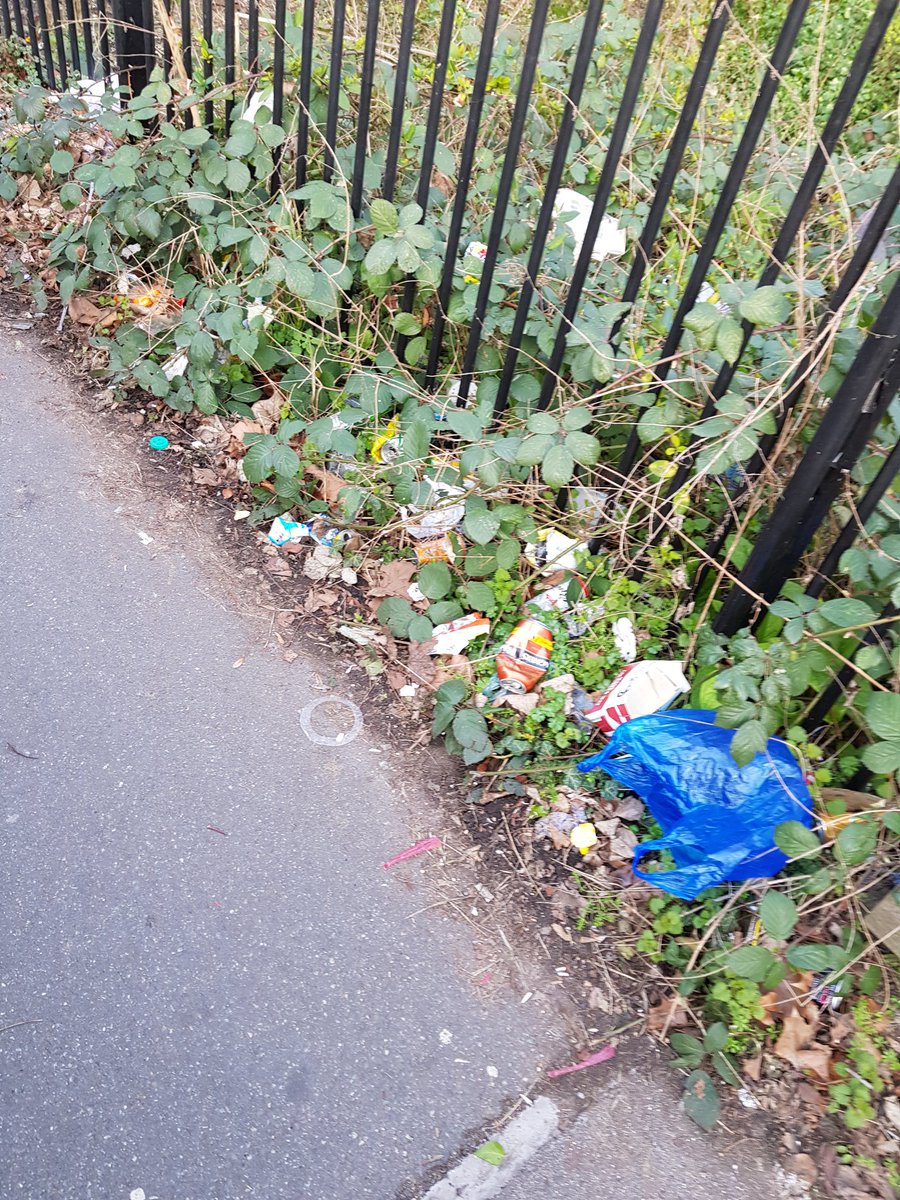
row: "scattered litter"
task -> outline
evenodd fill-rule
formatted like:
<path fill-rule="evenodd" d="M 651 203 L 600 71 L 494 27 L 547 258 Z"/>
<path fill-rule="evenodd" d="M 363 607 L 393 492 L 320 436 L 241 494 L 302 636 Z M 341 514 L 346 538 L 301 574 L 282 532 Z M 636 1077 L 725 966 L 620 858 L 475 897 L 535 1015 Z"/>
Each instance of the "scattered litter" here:
<path fill-rule="evenodd" d="M 529 991 L 524 995 L 520 1001 L 520 1004 L 524 1004 L 528 1002 L 533 996 L 533 992 Z"/>
<path fill-rule="evenodd" d="M 549 628 L 533 618 L 525 618 L 513 629 L 508 639 L 496 656 L 496 674 L 483 691 L 489 698 L 506 693 L 520 694 L 531 691 L 547 671 L 553 648 L 553 635 Z"/>
<path fill-rule="evenodd" d="M 339 634 L 360 646 L 386 645 L 386 637 L 375 628 L 361 625 L 342 625 L 337 628 Z"/>
<path fill-rule="evenodd" d="M 77 80 L 68 88 L 69 94 L 77 98 L 84 104 L 88 116 L 95 117 L 100 116 L 104 110 L 103 99 L 108 86 L 104 80 L 96 80 L 84 77 Z M 119 79 L 117 74 L 113 74 L 109 80 L 109 88 L 114 97 L 111 107 L 112 111 L 117 112 L 121 111 L 121 106 L 118 96 Z"/>
<path fill-rule="evenodd" d="M 299 544 L 308 538 L 324 547 L 344 546 L 353 536 L 350 531 L 327 525 L 322 521 L 298 522 L 286 516 L 279 516 L 274 520 L 267 536 L 269 541 L 278 547 L 289 544 Z"/>
<path fill-rule="evenodd" d="M 553 212 L 558 231 L 560 224 L 567 225 L 575 241 L 574 256 L 578 258 L 586 237 L 593 204 L 591 199 L 569 188 L 560 188 L 554 199 Z M 599 262 L 608 257 L 618 258 L 626 251 L 626 235 L 616 219 L 604 213 L 591 255 L 592 260 Z"/>
<path fill-rule="evenodd" d="M 404 698 L 413 698 L 416 696 L 419 686 L 418 684 L 413 683 L 402 686 L 399 690 L 398 695 Z"/>
<path fill-rule="evenodd" d="M 649 715 L 667 707 L 691 689 L 684 675 L 682 662 L 652 660 L 639 662 L 626 667 L 583 715 L 603 732 L 610 733 L 617 727 L 635 718 Z"/>
<path fill-rule="evenodd" d="M 616 647 L 623 660 L 630 663 L 635 659 L 637 652 L 636 636 L 632 621 L 626 617 L 618 618 L 613 624 L 612 630 Z"/>
<path fill-rule="evenodd" d="M 245 658 L 242 656 L 237 659 L 232 665 L 232 668 L 235 669 L 239 668 L 245 663 Z"/>
<path fill-rule="evenodd" d="M 402 851 L 383 863 L 383 869 L 388 869 L 402 862 L 428 851 L 441 848 L 441 838 L 433 836 L 424 839 L 403 851 Z"/>
<path fill-rule="evenodd" d="M 761 1107 L 759 1103 L 749 1090 L 745 1087 L 741 1087 L 737 1089 L 737 1096 L 739 1101 L 744 1108 L 750 1110 L 757 1110 Z"/>
<path fill-rule="evenodd" d="M 415 523 L 407 523 L 405 527 L 410 536 L 420 540 L 431 539 L 443 534 L 447 534 L 461 523 L 465 515 L 465 503 L 455 502 L 423 511 L 417 508 L 410 508 L 417 516 Z M 461 489 L 429 481 L 431 485 L 433 500 L 452 499 L 463 494 Z"/>
<path fill-rule="evenodd" d="M 499 1073 L 497 1068 L 491 1064 L 486 1067 L 486 1073 L 490 1079 L 494 1079 L 498 1078 Z"/>
<path fill-rule="evenodd" d="M 8 740 L 6 743 L 8 749 L 13 753 L 19 757 L 30 760 L 37 760 L 40 756 L 18 749 L 15 745 Z"/>
<path fill-rule="evenodd" d="M 143 545 L 148 546 L 154 542 L 154 538 L 145 532 L 140 530 L 136 532 L 139 539 Z"/>
<path fill-rule="evenodd" d="M 178 377 L 182 377 L 187 369 L 188 365 L 188 356 L 184 353 L 176 353 L 164 362 L 161 367 L 163 373 L 166 379 L 170 381 Z"/>
<path fill-rule="evenodd" d="M 611 1060 L 615 1055 L 615 1049 L 612 1045 L 608 1045 L 578 1063 L 569 1066 L 547 1071 L 548 1078 L 557 1078 Z"/>
<path fill-rule="evenodd" d="M 413 602 L 423 602 L 426 598 L 419 585 L 415 582 L 410 584 L 409 588 L 407 590 L 407 594 Z"/>
<path fill-rule="evenodd" d="M 258 90 L 248 97 L 243 109 L 241 116 L 243 120 L 250 122 L 254 122 L 261 109 L 265 107 L 271 111 L 273 107 L 273 93 L 270 89 L 266 91 Z"/>
<path fill-rule="evenodd" d="M 250 510 L 240 509 L 236 509 L 233 515 L 234 522 L 247 519 L 250 515 Z"/>
<path fill-rule="evenodd" d="M 417 561 L 421 565 L 431 562 L 441 561 L 451 563 L 456 562 L 456 554 L 450 537 L 446 535 L 427 541 L 422 541 L 414 548 Z"/>
<path fill-rule="evenodd" d="M 449 1029 L 442 1029 L 439 1034 L 439 1040 L 442 1045 L 448 1045 L 451 1043 L 453 1035 Z"/>
<path fill-rule="evenodd" d="M 715 288 L 708 282 L 704 281 L 701 285 L 697 297 L 697 303 L 711 303 L 721 314 L 726 315 L 731 312 L 731 306 L 721 300 Z"/>
<path fill-rule="evenodd" d="M 479 894 L 486 903 L 491 903 L 494 899 L 494 894 L 481 883 L 476 882 L 475 887 L 476 892 Z"/>
<path fill-rule="evenodd" d="M 476 986 L 487 986 L 493 978 L 493 971 L 485 971 L 481 977 L 476 982 Z"/>
<path fill-rule="evenodd" d="M 319 582 L 331 576 L 339 575 L 343 564 L 340 554 L 333 552 L 327 545 L 318 544 L 306 559 L 303 565 L 303 575 L 314 582 Z"/>
<path fill-rule="evenodd" d="M 217 827 L 211 826 L 213 825 L 208 825 L 207 828 L 208 830 L 216 833 L 226 837 L 229 836 L 227 832 Z"/>
<path fill-rule="evenodd" d="M 262 324 L 264 329 L 269 327 L 275 317 L 274 309 L 263 303 L 261 299 L 256 299 L 247 309 L 247 316 L 242 325 L 249 328 L 251 322 L 258 317 L 262 317 Z"/>
<path fill-rule="evenodd" d="M 490 633 L 490 621 L 478 613 L 472 613 L 434 627 L 433 634 L 434 643 L 429 652 L 432 655 L 459 655 L 472 640 Z"/>
<path fill-rule="evenodd" d="M 590 627 L 590 621 L 582 619 L 589 607 L 582 601 L 590 594 L 584 582 L 575 575 L 569 577 L 532 597 L 526 604 L 526 608 L 534 609 L 545 612 L 554 612 L 563 615 L 563 621 L 571 637 L 582 636 Z M 576 581 L 583 599 L 572 602 L 568 598 L 571 587 Z M 602 609 L 598 606 L 595 611 L 596 616 L 600 615 Z"/>
<path fill-rule="evenodd" d="M 151 450 L 156 451 L 162 451 L 168 448 L 170 444 L 169 440 L 167 437 L 160 435 L 155 435 L 149 439 L 148 445 Z"/>
<path fill-rule="evenodd" d="M 355 585 L 358 581 L 358 574 L 353 568 L 345 566 L 341 571 L 341 581 L 348 585 Z"/>
<path fill-rule="evenodd" d="M 374 439 L 370 453 L 373 461 L 386 464 L 390 464 L 396 460 L 400 452 L 399 425 L 399 416 L 394 416 L 387 424 L 382 434 Z"/>
<path fill-rule="evenodd" d="M 582 822 L 575 827 L 571 834 L 571 843 L 584 857 L 599 841 L 597 831 L 593 823 L 589 822 Z"/>
<path fill-rule="evenodd" d="M 362 729 L 363 725 L 362 713 L 356 704 L 349 700 L 335 695 L 327 695 L 314 699 L 299 712 L 300 727 L 313 744 L 335 747 L 344 746 L 356 738 Z M 313 713 L 324 705 L 333 705 L 348 710 L 354 719 L 350 729 L 341 731 L 332 736 L 321 733 L 314 729 L 312 725 Z"/>
<path fill-rule="evenodd" d="M 470 381 L 467 398 L 464 401 L 460 402 L 461 379 L 457 376 L 451 382 L 447 392 L 447 396 L 448 408 L 451 404 L 455 407 L 470 407 L 475 403 L 477 396 L 477 384 L 475 380 Z M 481 242 L 472 244 L 480 246 Z"/>
<path fill-rule="evenodd" d="M 571 538 L 552 528 L 538 531 L 535 542 L 526 543 L 524 554 L 526 561 L 543 575 L 551 575 L 561 571 L 575 571 L 577 567 L 576 551 L 587 551 L 587 544 Z"/>
<path fill-rule="evenodd" d="M 578 764 L 578 771 L 602 770 L 639 795 L 660 825 L 664 835 L 635 847 L 632 869 L 636 876 L 682 899 L 691 900 L 707 888 L 731 881 L 776 875 L 789 860 L 774 843 L 774 827 L 789 820 L 799 821 L 808 828 L 812 825 L 812 801 L 801 769 L 785 742 L 770 737 L 764 754 L 758 753 L 745 767 L 737 767 L 730 750 L 735 731 L 716 726 L 714 710 L 687 710 L 651 715 L 626 721 L 615 730 L 604 750 Z M 639 870 L 638 863 L 648 854 L 669 851 L 675 863 L 674 870 Z"/>

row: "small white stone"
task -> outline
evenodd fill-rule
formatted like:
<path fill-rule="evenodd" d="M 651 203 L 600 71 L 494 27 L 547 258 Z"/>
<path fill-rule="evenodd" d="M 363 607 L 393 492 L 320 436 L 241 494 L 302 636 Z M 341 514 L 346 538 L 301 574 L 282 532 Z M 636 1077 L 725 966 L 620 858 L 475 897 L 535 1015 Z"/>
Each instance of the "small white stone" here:
<path fill-rule="evenodd" d="M 129 1200 L 146 1200 L 145 1190 L 141 1188 L 135 1188 L 130 1193 Z"/>
<path fill-rule="evenodd" d="M 496 1079 L 498 1076 L 498 1069 L 492 1065 L 488 1065 L 486 1068 L 486 1072 L 489 1078 Z"/>

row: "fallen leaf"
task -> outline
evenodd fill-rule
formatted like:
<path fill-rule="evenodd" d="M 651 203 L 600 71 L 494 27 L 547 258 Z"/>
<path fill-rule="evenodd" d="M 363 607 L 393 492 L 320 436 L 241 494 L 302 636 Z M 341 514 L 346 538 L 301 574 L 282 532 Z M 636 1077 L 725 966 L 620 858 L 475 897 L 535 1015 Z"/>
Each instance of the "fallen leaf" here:
<path fill-rule="evenodd" d="M 233 668 L 238 668 L 243 665 L 245 660 L 244 657 L 239 657 L 232 665 Z"/>
<path fill-rule="evenodd" d="M 407 676 L 404 671 L 396 667 L 387 667 L 385 670 L 385 677 L 390 686 L 397 692 L 407 683 Z"/>
<path fill-rule="evenodd" d="M 825 1112 L 827 1105 L 826 1099 L 814 1086 L 807 1082 L 801 1082 L 797 1088 L 797 1095 L 799 1100 L 815 1109 L 818 1113 L 822 1114 Z"/>
<path fill-rule="evenodd" d="M 95 305 L 83 295 L 72 295 L 68 304 L 68 314 L 74 323 L 89 326 L 94 326 L 107 315 L 106 311 Z"/>
<path fill-rule="evenodd" d="M 508 694 L 503 697 L 503 703 L 521 714 L 526 715 L 534 710 L 540 702 L 540 697 L 531 692 L 526 694 Z M 496 707 L 501 706 L 497 703 Z"/>
<path fill-rule="evenodd" d="M 617 804 L 613 815 L 622 821 L 629 821 L 636 820 L 643 816 L 644 812 L 644 804 L 635 796 L 629 796 L 620 800 Z"/>
<path fill-rule="evenodd" d="M 631 863 L 633 856 L 633 851 L 638 841 L 637 837 L 629 828 L 620 826 L 618 833 L 609 843 L 609 859 Z"/>
<path fill-rule="evenodd" d="M 830 1048 L 819 1044 L 811 1045 L 816 1026 L 806 1021 L 796 1011 L 786 1014 L 782 1031 L 774 1047 L 775 1054 L 789 1063 L 798 1070 L 812 1072 L 824 1081 L 828 1081 L 832 1053 Z"/>
<path fill-rule="evenodd" d="M 567 929 L 558 923 L 554 922 L 551 926 L 552 931 L 561 939 L 572 945 L 573 938 Z"/>
<path fill-rule="evenodd" d="M 369 598 L 405 597 L 413 576 L 418 570 L 418 564 L 409 561 L 397 559 L 389 562 L 379 564 L 377 568 L 370 573 L 372 583 L 368 590 Z"/>
<path fill-rule="evenodd" d="M 408 671 L 413 680 L 420 685 L 432 689 L 438 670 L 436 660 L 431 656 L 430 651 L 433 644 L 433 639 L 423 642 L 410 642 L 407 654 L 407 663 Z"/>
<path fill-rule="evenodd" d="M 755 1082 L 759 1081 L 761 1076 L 762 1060 L 762 1054 L 756 1056 L 742 1061 L 741 1066 L 742 1072 L 750 1079 Z"/>
<path fill-rule="evenodd" d="M 690 1022 L 683 997 L 674 995 L 666 998 L 648 1010 L 646 1020 L 647 1029 L 651 1032 L 661 1032 L 668 1024 L 669 1028 L 684 1026 Z"/>
<path fill-rule="evenodd" d="M 304 603 L 304 608 L 306 612 L 312 613 L 326 609 L 331 607 L 339 601 L 339 594 L 335 591 L 328 589 L 312 590 L 307 594 Z"/>
<path fill-rule="evenodd" d="M 280 420 L 283 398 L 279 395 L 273 395 L 262 399 L 253 404 L 251 408 L 255 421 L 259 423 L 264 432 L 269 433 L 277 426 Z"/>
<path fill-rule="evenodd" d="M 219 483 L 219 478 L 216 472 L 210 468 L 204 468 L 192 467 L 192 481 L 196 484 L 208 487 L 214 487 Z"/>
<path fill-rule="evenodd" d="M 314 464 L 304 464 L 304 473 L 318 479 L 322 485 L 323 497 L 326 503 L 333 505 L 338 501 L 338 497 L 341 490 L 347 487 L 346 481 L 339 476 L 325 469 Z"/>
<path fill-rule="evenodd" d="M 846 1038 L 854 1033 L 856 1027 L 853 1015 L 849 1012 L 834 1014 L 829 1032 L 829 1040 L 832 1045 L 837 1046 Z"/>

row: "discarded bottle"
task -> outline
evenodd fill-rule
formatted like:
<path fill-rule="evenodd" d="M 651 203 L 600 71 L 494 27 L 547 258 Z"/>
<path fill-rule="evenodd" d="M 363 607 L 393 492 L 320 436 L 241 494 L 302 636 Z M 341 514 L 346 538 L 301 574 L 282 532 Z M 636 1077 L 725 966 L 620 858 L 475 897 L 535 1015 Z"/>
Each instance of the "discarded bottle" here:
<path fill-rule="evenodd" d="M 523 694 L 533 689 L 547 671 L 552 653 L 553 635 L 549 627 L 532 618 L 525 618 L 514 628 L 495 659 L 500 693 Z"/>

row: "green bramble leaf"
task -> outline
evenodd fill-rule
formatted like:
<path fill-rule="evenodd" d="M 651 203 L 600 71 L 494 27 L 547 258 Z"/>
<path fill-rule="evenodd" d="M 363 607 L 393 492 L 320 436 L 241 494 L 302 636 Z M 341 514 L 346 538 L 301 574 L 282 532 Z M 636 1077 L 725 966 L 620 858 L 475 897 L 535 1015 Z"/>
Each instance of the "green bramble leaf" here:
<path fill-rule="evenodd" d="M 767 327 L 784 323 L 790 312 L 790 304 L 786 297 L 772 285 L 758 288 L 738 304 L 738 310 L 741 317 L 752 324 Z"/>
<path fill-rule="evenodd" d="M 783 892 L 771 889 L 761 899 L 759 914 L 765 931 L 772 937 L 781 941 L 786 940 L 792 933 L 798 918 L 797 906 L 791 898 Z"/>

